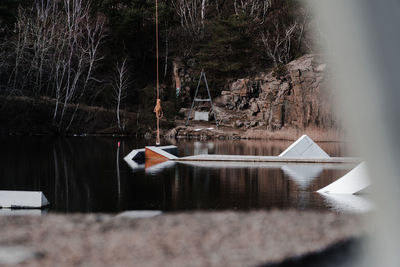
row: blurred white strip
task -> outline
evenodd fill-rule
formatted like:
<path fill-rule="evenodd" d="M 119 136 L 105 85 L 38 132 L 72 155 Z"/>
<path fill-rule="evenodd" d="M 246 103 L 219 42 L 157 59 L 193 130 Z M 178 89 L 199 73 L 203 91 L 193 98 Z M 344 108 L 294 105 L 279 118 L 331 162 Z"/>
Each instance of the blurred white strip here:
<path fill-rule="evenodd" d="M 398 102 L 400 98 L 400 75 L 398 66 L 400 61 L 400 38 L 398 27 L 400 20 L 400 2 L 393 0 L 382 1 L 370 0 L 312 0 L 311 5 L 315 10 L 315 14 L 318 19 L 318 25 L 326 38 L 325 46 L 329 59 L 328 65 L 331 69 L 333 76 L 333 88 L 338 95 L 336 106 L 355 146 L 367 161 L 371 178 L 378 178 L 373 183 L 373 194 L 377 208 L 371 221 L 374 231 L 374 245 L 368 256 L 372 256 L 366 261 L 369 266 L 399 266 L 398 250 L 400 241 L 400 233 L 398 225 L 400 221 L 400 210 L 398 206 L 400 194 L 400 169 L 399 160 L 400 144 L 397 136 L 399 131 L 400 121 Z"/>

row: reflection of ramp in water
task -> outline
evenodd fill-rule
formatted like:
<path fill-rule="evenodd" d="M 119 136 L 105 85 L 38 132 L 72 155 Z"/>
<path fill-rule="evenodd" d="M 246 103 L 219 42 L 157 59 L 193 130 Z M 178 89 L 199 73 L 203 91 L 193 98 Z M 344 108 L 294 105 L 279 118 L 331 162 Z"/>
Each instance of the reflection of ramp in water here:
<path fill-rule="evenodd" d="M 292 180 L 298 184 L 301 189 L 303 189 L 307 188 L 314 179 L 320 176 L 324 168 L 322 166 L 318 165 L 286 165 L 281 167 L 282 171 Z"/>
<path fill-rule="evenodd" d="M 49 210 L 45 209 L 0 209 L 0 216 L 42 216 L 47 214 Z"/>
<path fill-rule="evenodd" d="M 194 155 L 204 154 L 208 154 L 209 150 L 208 146 L 207 145 L 207 144 L 197 141 L 195 141 L 194 144 Z"/>
<path fill-rule="evenodd" d="M 145 170 L 146 174 L 149 174 L 154 175 L 166 169 L 171 168 L 175 166 L 176 162 L 172 161 L 166 161 L 152 165 L 148 167 L 146 166 Z"/>
<path fill-rule="evenodd" d="M 334 194 L 323 193 L 319 194 L 324 198 L 325 201 L 332 210 L 342 212 L 354 212 L 358 213 L 367 212 L 373 209 L 373 203 L 369 199 L 362 195 L 342 194 Z"/>

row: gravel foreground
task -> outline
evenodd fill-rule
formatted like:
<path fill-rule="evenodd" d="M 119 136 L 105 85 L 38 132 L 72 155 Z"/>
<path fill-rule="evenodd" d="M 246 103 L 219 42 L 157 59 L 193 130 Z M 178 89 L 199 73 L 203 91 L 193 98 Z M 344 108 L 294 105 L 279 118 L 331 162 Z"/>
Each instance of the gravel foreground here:
<path fill-rule="evenodd" d="M 1 232 L 0 239 L 0 265 L 15 263 L 24 266 L 136 266 L 258 266 L 278 263 L 288 259 L 322 251 L 329 247 L 353 238 L 358 238 L 364 234 L 361 218 L 354 215 L 347 215 L 325 212 L 297 211 L 274 211 L 234 212 L 206 212 L 167 214 L 145 219 L 132 219 L 107 215 L 49 215 L 42 217 L 0 217 Z"/>

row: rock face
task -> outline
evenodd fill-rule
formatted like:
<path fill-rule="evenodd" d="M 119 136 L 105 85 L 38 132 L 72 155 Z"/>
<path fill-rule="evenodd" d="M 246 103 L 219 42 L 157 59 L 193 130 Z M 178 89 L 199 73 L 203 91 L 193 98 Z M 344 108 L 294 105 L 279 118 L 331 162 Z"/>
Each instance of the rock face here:
<path fill-rule="evenodd" d="M 270 130 L 279 130 L 283 128 L 288 128 L 303 129 L 311 127 L 322 129 L 337 128 L 337 123 L 333 115 L 331 100 L 331 94 L 324 82 L 326 64 L 322 64 L 318 56 L 314 55 L 306 55 L 287 64 L 283 70 L 279 72 L 280 76 L 273 71 L 268 73 L 262 73 L 256 77 L 237 80 L 231 83 L 228 90 L 222 91 L 221 96 L 216 102 L 219 104 L 219 119 L 227 125 L 240 128 L 243 127 L 249 128 L 259 126 L 265 126 Z"/>

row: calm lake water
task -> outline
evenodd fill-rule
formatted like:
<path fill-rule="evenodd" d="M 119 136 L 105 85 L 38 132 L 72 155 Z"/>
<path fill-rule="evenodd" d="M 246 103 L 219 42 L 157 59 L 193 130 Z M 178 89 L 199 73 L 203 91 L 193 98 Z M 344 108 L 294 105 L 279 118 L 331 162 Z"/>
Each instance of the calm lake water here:
<path fill-rule="evenodd" d="M 331 209 L 342 210 L 337 205 L 314 192 L 341 177 L 353 167 L 348 165 L 253 165 L 237 164 L 212 166 L 194 165 L 179 163 L 169 165 L 164 168 L 131 169 L 122 158 L 133 149 L 141 148 L 145 145 L 154 145 L 154 141 L 139 140 L 123 138 L 67 137 L 63 138 L 47 137 L 0 137 L 0 190 L 42 190 L 51 203 L 50 212 L 109 212 L 113 213 L 125 210 L 161 210 L 166 211 L 189 210 L 214 210 L 235 209 L 239 210 L 285 208 L 326 210 Z M 215 141 L 171 140 L 165 141 L 163 145 L 173 144 L 178 146 L 180 156 L 200 154 L 278 155 L 292 142 L 280 141 Z M 330 156 L 348 156 L 344 143 L 321 143 L 320 145 Z M 121 141 L 121 149 L 117 148 L 117 141 Z"/>

